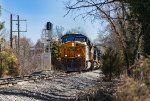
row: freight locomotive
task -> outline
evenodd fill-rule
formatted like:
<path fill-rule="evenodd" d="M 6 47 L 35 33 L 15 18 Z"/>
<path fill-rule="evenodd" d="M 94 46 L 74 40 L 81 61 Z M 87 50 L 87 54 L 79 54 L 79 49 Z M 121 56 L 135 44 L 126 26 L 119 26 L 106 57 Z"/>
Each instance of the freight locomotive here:
<path fill-rule="evenodd" d="M 100 57 L 101 53 L 99 49 L 97 47 L 93 46 L 90 40 L 89 39 L 89 38 L 82 34 L 78 34 L 68 33 L 64 35 L 61 38 L 62 42 L 60 50 L 61 54 L 61 62 L 63 66 L 65 71 L 67 72 L 76 71 L 80 72 L 84 70 L 93 70 L 95 68 L 100 66 Z"/>

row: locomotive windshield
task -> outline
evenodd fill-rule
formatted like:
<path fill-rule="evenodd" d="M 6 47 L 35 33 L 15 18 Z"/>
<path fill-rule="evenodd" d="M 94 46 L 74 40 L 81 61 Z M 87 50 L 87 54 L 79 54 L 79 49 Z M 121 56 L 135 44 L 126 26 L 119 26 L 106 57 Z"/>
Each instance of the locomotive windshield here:
<path fill-rule="evenodd" d="M 62 40 L 63 43 L 71 41 L 75 41 L 86 42 L 86 38 L 82 37 L 74 37 L 68 36 L 70 37 L 64 37 Z"/>
<path fill-rule="evenodd" d="M 85 42 L 85 38 L 81 37 L 75 37 L 75 41 Z"/>
<path fill-rule="evenodd" d="M 64 43 L 70 41 L 74 41 L 74 37 L 65 37 L 63 38 L 62 39 L 63 44 Z"/>
<path fill-rule="evenodd" d="M 80 34 L 67 34 L 61 37 L 62 41 L 62 43 L 73 41 L 76 41 L 85 42 L 90 45 L 91 44 L 89 39 L 84 35 Z"/>

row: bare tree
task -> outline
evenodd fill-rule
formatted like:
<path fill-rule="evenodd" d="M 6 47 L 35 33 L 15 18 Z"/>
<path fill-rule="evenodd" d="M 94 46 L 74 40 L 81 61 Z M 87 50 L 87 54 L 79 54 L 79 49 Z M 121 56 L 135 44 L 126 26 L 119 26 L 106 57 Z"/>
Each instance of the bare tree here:
<path fill-rule="evenodd" d="M 75 19 L 80 16 L 85 20 L 90 17 L 90 18 L 97 19 L 100 21 L 106 21 L 104 22 L 108 23 L 108 27 L 110 27 L 110 33 L 111 33 L 113 38 L 115 39 L 115 43 L 117 43 L 117 49 L 119 49 L 120 53 L 122 53 L 123 56 L 127 67 L 128 69 L 130 64 L 129 62 L 129 59 L 127 47 L 129 42 L 128 41 L 129 37 L 127 33 L 128 33 L 127 30 L 129 27 L 129 21 L 131 25 L 131 23 L 134 23 L 135 26 L 140 27 L 140 26 L 135 23 L 133 19 L 133 21 L 128 19 L 128 15 L 130 14 L 127 3 L 122 2 L 124 1 L 116 0 L 75 0 L 71 0 L 66 3 L 66 7 L 67 11 L 66 15 L 73 12 L 74 14 L 76 13 Z M 139 33 L 136 38 L 136 43 L 134 52 L 135 56 L 137 54 L 137 50 L 139 46 L 139 41 L 141 37 L 141 36 Z M 133 28 L 135 28 L 134 26 Z"/>
<path fill-rule="evenodd" d="M 63 36 L 64 27 L 60 26 L 56 26 L 55 29 L 57 35 L 59 39 Z"/>
<path fill-rule="evenodd" d="M 20 53 L 18 57 L 20 63 L 21 69 L 21 73 L 22 75 L 27 74 L 31 71 L 29 70 L 32 69 L 30 65 L 31 65 L 32 62 L 31 61 L 30 49 L 32 45 L 31 40 L 25 37 L 21 38 L 20 39 Z"/>

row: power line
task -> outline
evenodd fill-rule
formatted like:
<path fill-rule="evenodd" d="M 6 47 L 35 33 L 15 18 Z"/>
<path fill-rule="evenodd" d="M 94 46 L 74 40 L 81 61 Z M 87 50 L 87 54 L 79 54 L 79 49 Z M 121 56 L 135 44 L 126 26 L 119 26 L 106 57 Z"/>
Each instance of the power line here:
<path fill-rule="evenodd" d="M 13 15 L 16 16 L 18 15 L 16 14 L 15 14 L 8 10 L 2 7 L 1 8 L 1 9 L 8 13 Z"/>
<path fill-rule="evenodd" d="M 0 8 L 1 9 L 6 12 L 13 15 L 14 16 L 18 17 L 19 14 L 16 14 L 12 12 L 5 8 L 1 7 Z M 24 18 L 19 18 L 22 19 Z"/>
<path fill-rule="evenodd" d="M 27 32 L 27 22 L 26 21 L 28 20 L 24 20 L 20 19 L 19 15 L 17 14 L 15 14 L 8 10 L 0 6 L 0 10 L 2 10 L 8 13 L 9 15 L 10 13 L 10 20 L 9 18 L 10 22 L 10 48 L 13 48 L 13 32 L 16 32 L 18 33 L 18 40 L 16 46 L 17 52 L 19 56 L 20 44 L 20 32 Z M 26 29 L 24 31 L 20 30 L 20 23 L 21 21 L 25 21 L 26 23 Z M 13 22 L 17 22 L 17 30 L 15 31 L 13 29 Z M 17 17 L 15 18 L 17 19 L 13 19 L 13 16 Z M 8 19 L 6 18 L 5 18 L 3 19 Z"/>

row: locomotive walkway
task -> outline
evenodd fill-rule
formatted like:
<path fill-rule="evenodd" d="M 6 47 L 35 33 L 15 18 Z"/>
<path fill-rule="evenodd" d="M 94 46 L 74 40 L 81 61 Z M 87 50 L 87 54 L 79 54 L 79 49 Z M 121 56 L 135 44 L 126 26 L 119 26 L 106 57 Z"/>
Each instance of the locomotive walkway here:
<path fill-rule="evenodd" d="M 10 87 L 6 87 L 0 88 L 0 101 L 2 100 L 3 101 L 44 101 L 42 100 L 51 101 L 71 101 L 76 99 L 77 94 L 83 90 L 83 89 L 92 87 L 98 83 L 100 78 L 102 77 L 101 71 L 99 70 L 95 70 L 93 71 L 87 72 L 79 74 L 79 73 L 71 75 L 64 77 L 56 77 L 51 79 L 45 80 L 44 79 L 39 81 L 33 82 L 23 82 Z"/>

